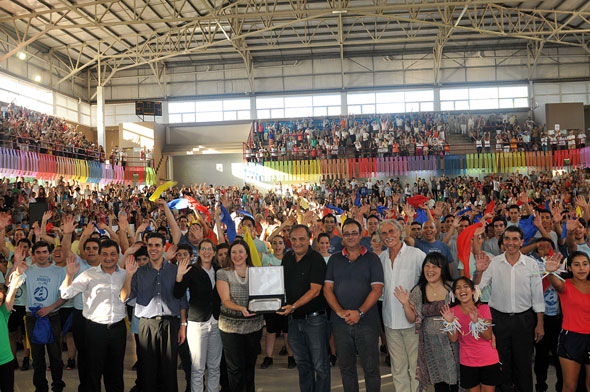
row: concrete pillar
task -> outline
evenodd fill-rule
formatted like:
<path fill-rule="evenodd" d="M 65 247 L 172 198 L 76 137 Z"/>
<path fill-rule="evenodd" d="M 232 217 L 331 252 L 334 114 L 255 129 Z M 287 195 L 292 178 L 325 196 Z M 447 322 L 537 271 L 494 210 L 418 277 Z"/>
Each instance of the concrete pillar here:
<path fill-rule="evenodd" d="M 346 116 L 348 115 L 347 100 L 347 93 L 343 91 L 341 93 L 341 115 Z"/>
<path fill-rule="evenodd" d="M 436 113 L 437 112 L 441 111 L 440 92 L 440 87 L 436 87 L 433 89 L 434 95 L 433 109 Z"/>
<path fill-rule="evenodd" d="M 106 139 L 105 135 L 106 133 L 105 129 L 104 116 L 104 107 L 105 103 L 103 93 L 103 86 L 97 86 L 97 109 L 96 113 L 97 119 L 96 123 L 97 125 L 97 137 L 98 145 L 102 145 L 105 150 L 105 153 L 108 154 L 106 150 L 105 139 Z"/>
<path fill-rule="evenodd" d="M 250 115 L 252 120 L 257 119 L 256 96 L 251 96 L 250 99 Z"/>

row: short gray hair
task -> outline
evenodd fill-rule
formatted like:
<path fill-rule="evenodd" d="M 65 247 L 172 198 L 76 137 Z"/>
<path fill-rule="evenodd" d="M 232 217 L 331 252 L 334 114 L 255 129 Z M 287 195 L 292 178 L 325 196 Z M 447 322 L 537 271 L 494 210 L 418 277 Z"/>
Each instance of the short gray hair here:
<path fill-rule="evenodd" d="M 399 232 L 400 230 L 400 240 L 402 243 L 405 239 L 405 237 L 406 233 L 404 227 L 398 220 L 391 219 L 387 219 L 381 222 L 380 221 L 378 228 L 379 236 L 381 239 L 381 241 L 385 241 L 384 240 L 381 235 L 381 231 L 382 227 L 388 224 L 392 224 Z"/>

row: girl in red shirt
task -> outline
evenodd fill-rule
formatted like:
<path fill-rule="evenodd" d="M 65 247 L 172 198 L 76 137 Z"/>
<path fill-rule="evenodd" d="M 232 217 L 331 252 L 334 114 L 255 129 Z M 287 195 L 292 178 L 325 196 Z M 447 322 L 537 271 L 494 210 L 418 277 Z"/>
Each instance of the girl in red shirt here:
<path fill-rule="evenodd" d="M 590 390 L 590 260 L 586 252 L 576 251 L 568 257 L 567 262 L 568 278 L 564 280 L 553 274 L 560 266 L 562 257 L 559 253 L 549 258 L 546 262 L 546 271 L 550 273 L 548 279 L 559 295 L 563 314 L 562 330 L 559 336 L 557 354 L 558 354 L 563 375 L 563 392 L 576 391 L 579 374 L 582 366 L 586 366 L 586 390 Z"/>

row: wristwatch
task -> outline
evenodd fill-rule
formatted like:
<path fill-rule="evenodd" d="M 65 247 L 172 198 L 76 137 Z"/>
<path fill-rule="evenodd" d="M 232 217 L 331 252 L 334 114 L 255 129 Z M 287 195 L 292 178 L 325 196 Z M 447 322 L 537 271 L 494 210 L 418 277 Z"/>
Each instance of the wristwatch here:
<path fill-rule="evenodd" d="M 357 310 L 361 319 L 364 318 L 365 314 L 364 312 L 363 312 L 359 309 Z"/>
<path fill-rule="evenodd" d="M 180 325 L 183 326 L 188 326 L 188 323 L 186 322 L 181 322 Z"/>

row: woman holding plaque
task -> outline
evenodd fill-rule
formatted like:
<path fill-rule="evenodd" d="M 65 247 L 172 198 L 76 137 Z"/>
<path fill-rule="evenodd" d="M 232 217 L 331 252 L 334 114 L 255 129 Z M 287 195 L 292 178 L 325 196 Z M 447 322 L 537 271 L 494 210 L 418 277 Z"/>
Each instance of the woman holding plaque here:
<path fill-rule="evenodd" d="M 231 392 L 255 392 L 254 380 L 256 359 L 261 350 L 260 343 L 263 324 L 263 317 L 249 312 L 247 308 L 248 302 L 248 269 L 252 264 L 248 246 L 245 241 L 238 239 L 231 244 L 228 257 L 229 267 L 217 271 L 217 288 L 221 301 L 221 308 L 219 320 L 219 326 Z"/>
<path fill-rule="evenodd" d="M 220 363 L 222 355 L 222 344 L 218 324 L 220 308 L 220 300 L 215 285 L 215 277 L 216 269 L 213 262 L 216 248 L 212 240 L 206 239 L 199 244 L 199 254 L 195 263 L 191 265 L 192 247 L 186 244 L 179 245 L 176 254 L 178 269 L 173 293 L 175 297 L 180 298 L 189 290 L 190 295 L 188 317 L 187 338 L 191 359 L 191 391 L 203 391 L 203 379 L 205 368 L 208 372 L 207 387 L 208 392 L 218 391 L 220 382 Z"/>

